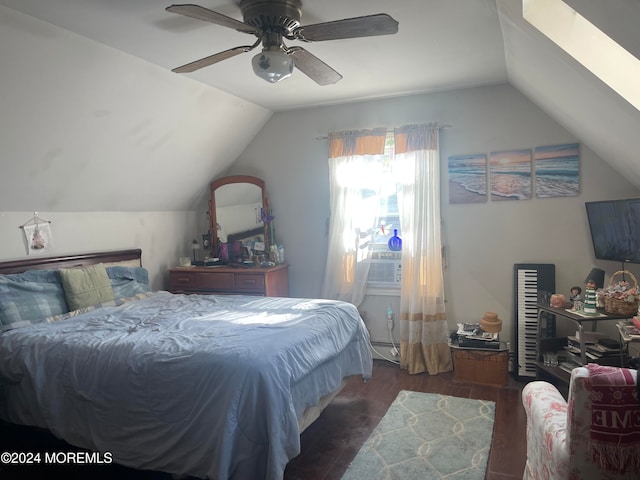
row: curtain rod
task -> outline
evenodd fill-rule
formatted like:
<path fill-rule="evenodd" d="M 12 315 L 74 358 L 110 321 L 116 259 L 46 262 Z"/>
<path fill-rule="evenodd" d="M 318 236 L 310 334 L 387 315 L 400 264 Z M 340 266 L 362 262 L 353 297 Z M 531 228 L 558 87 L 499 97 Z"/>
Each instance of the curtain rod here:
<path fill-rule="evenodd" d="M 453 128 L 453 125 L 449 124 L 444 124 L 440 126 L 439 125 L 439 129 L 444 129 Z M 328 140 L 328 136 L 318 136 L 317 135 L 316 140 Z"/>

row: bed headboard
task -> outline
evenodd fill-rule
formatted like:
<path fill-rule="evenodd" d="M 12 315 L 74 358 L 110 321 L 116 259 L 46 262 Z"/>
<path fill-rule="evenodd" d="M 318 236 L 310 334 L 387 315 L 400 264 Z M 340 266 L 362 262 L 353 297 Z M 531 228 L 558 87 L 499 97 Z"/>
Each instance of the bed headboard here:
<path fill-rule="evenodd" d="M 137 261 L 138 266 L 142 266 L 141 257 L 141 249 L 131 249 L 129 250 L 124 250 L 105 252 L 101 252 L 67 255 L 47 257 L 30 257 L 26 259 L 0 262 L 0 274 L 7 274 L 20 273 L 28 270 L 41 269 L 53 269 L 83 266 L 100 263 L 111 263 Z"/>

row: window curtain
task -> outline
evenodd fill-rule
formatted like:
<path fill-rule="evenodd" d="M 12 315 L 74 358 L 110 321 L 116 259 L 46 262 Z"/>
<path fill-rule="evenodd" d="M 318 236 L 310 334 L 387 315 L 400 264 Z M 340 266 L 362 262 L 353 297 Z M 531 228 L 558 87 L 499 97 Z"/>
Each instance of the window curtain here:
<path fill-rule="evenodd" d="M 439 129 L 437 125 L 407 126 L 394 130 L 396 161 L 400 171 L 401 189 L 399 196 L 400 222 L 403 230 L 401 295 L 400 302 L 400 366 L 412 374 L 426 372 L 433 374 L 450 371 L 453 367 L 448 340 L 448 325 L 446 320 L 440 223 L 440 182 Z"/>
<path fill-rule="evenodd" d="M 329 133 L 329 149 L 330 199 L 331 219 L 329 233 L 329 242 L 321 295 L 324 298 L 347 301 L 359 307 L 365 295 L 369 263 L 363 261 L 369 254 L 366 241 L 377 212 L 363 199 L 362 186 L 359 182 L 369 162 L 381 160 L 384 152 L 386 129 L 380 128 L 371 130 Z"/>

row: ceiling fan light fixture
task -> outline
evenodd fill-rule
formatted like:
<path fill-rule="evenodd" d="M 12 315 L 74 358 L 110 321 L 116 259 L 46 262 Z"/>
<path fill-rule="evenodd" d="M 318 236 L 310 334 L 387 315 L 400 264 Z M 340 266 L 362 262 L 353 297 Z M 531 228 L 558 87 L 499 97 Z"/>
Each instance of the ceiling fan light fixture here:
<path fill-rule="evenodd" d="M 271 83 L 276 83 L 291 76 L 294 66 L 294 62 L 293 58 L 280 49 L 276 50 L 269 50 L 265 49 L 261 52 L 252 58 L 252 66 L 255 74 L 260 77 Z"/>

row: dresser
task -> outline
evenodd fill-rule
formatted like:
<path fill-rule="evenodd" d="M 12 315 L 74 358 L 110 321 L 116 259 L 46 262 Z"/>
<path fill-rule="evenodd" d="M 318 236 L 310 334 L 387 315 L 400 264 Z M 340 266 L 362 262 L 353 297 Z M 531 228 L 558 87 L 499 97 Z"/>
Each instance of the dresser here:
<path fill-rule="evenodd" d="M 271 297 L 287 297 L 289 293 L 288 264 L 279 264 L 272 267 L 264 267 L 249 268 L 224 266 L 208 267 L 176 267 L 169 270 L 169 291 L 173 293 L 222 294 L 233 294 L 256 295 Z"/>

